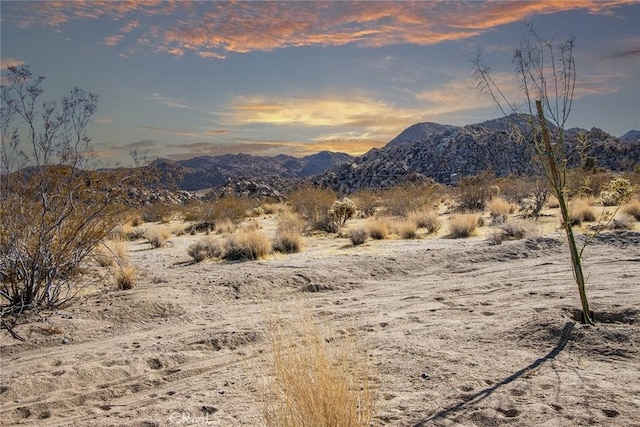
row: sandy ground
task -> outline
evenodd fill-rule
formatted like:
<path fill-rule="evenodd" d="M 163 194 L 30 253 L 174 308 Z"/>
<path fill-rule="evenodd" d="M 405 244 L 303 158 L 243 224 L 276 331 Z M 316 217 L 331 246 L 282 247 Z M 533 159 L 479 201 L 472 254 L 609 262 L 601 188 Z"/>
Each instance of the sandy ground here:
<path fill-rule="evenodd" d="M 0 392 L 0 425 L 101 426 L 265 425 L 259 412 L 262 402 L 261 385 L 269 369 L 264 329 L 271 312 L 294 313 L 303 303 L 320 321 L 339 333 L 354 333 L 367 351 L 375 371 L 378 408 L 373 425 L 412 426 L 570 426 L 577 425 L 640 426 L 640 233 L 636 231 L 606 232 L 585 250 L 590 302 L 601 322 L 594 327 L 582 325 L 571 317 L 580 304 L 562 237 L 552 228 L 541 236 L 490 247 L 485 236 L 457 240 L 434 237 L 411 240 L 370 241 L 354 248 L 346 238 L 309 237 L 304 252 L 291 255 L 276 255 L 260 262 L 191 262 L 185 248 L 202 236 L 176 236 L 169 247 L 152 250 L 144 241 L 130 243 L 130 257 L 140 272 L 136 288 L 121 292 L 105 281 L 70 308 L 49 313 L 15 329 L 28 341 L 16 341 L 4 329 L 0 333 L 2 365 Z"/>

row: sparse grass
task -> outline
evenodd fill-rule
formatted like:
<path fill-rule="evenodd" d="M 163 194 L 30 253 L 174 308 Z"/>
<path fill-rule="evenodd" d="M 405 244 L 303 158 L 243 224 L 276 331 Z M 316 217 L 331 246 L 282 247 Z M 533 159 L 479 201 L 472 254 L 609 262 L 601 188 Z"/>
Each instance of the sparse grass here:
<path fill-rule="evenodd" d="M 183 223 L 175 222 L 177 223 L 173 223 L 170 225 L 171 233 L 172 235 L 177 236 L 181 236 L 185 234 L 185 226 Z"/>
<path fill-rule="evenodd" d="M 487 203 L 487 207 L 489 210 L 491 218 L 494 223 L 498 223 L 506 221 L 507 217 L 515 212 L 517 206 L 513 203 L 511 203 L 501 197 L 494 197 Z"/>
<path fill-rule="evenodd" d="M 243 232 L 259 230 L 263 228 L 262 227 L 257 219 L 253 218 L 253 219 L 244 224 L 243 224 L 241 228 Z"/>
<path fill-rule="evenodd" d="M 258 230 L 253 231 L 244 231 L 230 237 L 227 241 L 225 254 L 222 256 L 226 259 L 231 260 L 256 260 L 265 258 L 270 252 L 271 244 L 267 236 L 262 232 Z"/>
<path fill-rule="evenodd" d="M 272 249 L 277 252 L 284 253 L 295 253 L 300 252 L 302 247 L 303 243 L 302 235 L 297 230 L 293 229 L 285 229 L 277 232 L 277 233 L 272 243 Z"/>
<path fill-rule="evenodd" d="M 129 265 L 125 265 L 116 269 L 115 277 L 118 288 L 124 290 L 128 290 L 132 289 L 135 285 L 136 274 L 137 272 L 134 266 Z"/>
<path fill-rule="evenodd" d="M 299 214 L 290 212 L 282 212 L 279 217 L 278 222 L 277 229 L 277 233 L 290 232 L 294 232 L 298 234 L 302 234 L 307 226 L 306 222 Z"/>
<path fill-rule="evenodd" d="M 383 240 L 387 238 L 389 234 L 389 223 L 385 220 L 375 220 L 367 223 L 366 229 L 367 229 L 369 236 L 373 239 L 379 240 Z"/>
<path fill-rule="evenodd" d="M 572 225 L 579 225 L 583 222 L 592 222 L 596 220 L 596 213 L 594 207 L 592 206 L 593 198 L 579 198 L 572 200 L 569 204 L 569 215 Z"/>
<path fill-rule="evenodd" d="M 366 240 L 368 236 L 368 233 L 366 229 L 362 228 L 356 228 L 350 230 L 349 237 L 353 245 L 355 246 L 363 244 Z"/>
<path fill-rule="evenodd" d="M 625 204 L 621 209 L 622 213 L 634 218 L 636 221 L 640 221 L 640 199 L 633 199 Z"/>
<path fill-rule="evenodd" d="M 549 195 L 546 202 L 548 208 L 553 209 L 555 209 L 559 208 L 559 202 L 558 198 L 554 195 Z"/>
<path fill-rule="evenodd" d="M 122 265 L 127 262 L 128 257 L 127 253 L 127 249 L 123 241 L 115 240 L 107 240 L 96 247 L 96 252 L 94 258 L 100 267 L 109 267 L 117 264 Z"/>
<path fill-rule="evenodd" d="M 477 233 L 478 221 L 478 216 L 474 214 L 455 214 L 450 217 L 449 224 L 450 236 L 453 238 L 465 238 L 473 236 Z"/>
<path fill-rule="evenodd" d="M 210 236 L 207 236 L 202 239 L 190 245 L 187 250 L 188 255 L 193 258 L 195 262 L 201 262 L 207 259 L 212 259 L 221 258 L 223 254 L 223 249 L 220 241 Z"/>
<path fill-rule="evenodd" d="M 408 219 L 409 220 L 414 222 L 418 228 L 425 228 L 429 234 L 435 233 L 440 230 L 442 223 L 435 210 L 421 210 L 419 211 L 414 211 L 409 214 Z"/>
<path fill-rule="evenodd" d="M 416 239 L 418 236 L 417 231 L 417 227 L 415 221 L 409 220 L 399 221 L 395 222 L 393 226 L 394 232 L 396 234 L 403 239 Z"/>
<path fill-rule="evenodd" d="M 268 427 L 328 426 L 369 426 L 373 417 L 375 408 L 375 397 L 370 380 L 370 370 L 366 352 L 360 349 L 354 339 L 346 337 L 329 337 L 310 315 L 287 323 L 278 319 L 267 333 L 271 346 L 271 362 L 270 377 L 265 387 L 264 405 L 261 410 Z"/>
<path fill-rule="evenodd" d="M 165 246 L 169 240 L 171 236 L 171 228 L 166 225 L 152 225 L 147 228 L 145 232 L 144 237 L 149 243 L 153 248 L 161 248 Z"/>
<path fill-rule="evenodd" d="M 235 223 L 231 219 L 227 218 L 223 218 L 215 221 L 215 229 L 216 233 L 221 234 L 232 234 L 236 231 L 237 227 Z"/>

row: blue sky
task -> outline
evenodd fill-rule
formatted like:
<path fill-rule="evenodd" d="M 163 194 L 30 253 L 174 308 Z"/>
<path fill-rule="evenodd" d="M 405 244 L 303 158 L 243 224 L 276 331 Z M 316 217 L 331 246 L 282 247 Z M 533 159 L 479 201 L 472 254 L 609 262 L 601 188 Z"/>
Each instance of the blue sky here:
<path fill-rule="evenodd" d="M 1 60 L 3 77 L 9 65 L 28 64 L 35 75 L 47 76 L 44 85 L 47 98 L 59 98 L 76 86 L 99 95 L 99 110 L 89 131 L 94 149 L 104 162 L 128 164 L 128 151 L 136 147 L 152 157 L 185 158 L 232 153 L 308 155 L 325 149 L 358 155 L 385 144 L 409 125 L 426 121 L 457 125 L 476 123 L 501 116 L 490 100 L 474 89 L 470 62 L 480 48 L 506 91 L 517 98 L 510 59 L 514 48 L 526 32 L 526 22 L 532 22 L 541 37 L 558 40 L 576 36 L 577 87 L 573 111 L 567 127 L 600 128 L 616 136 L 640 127 L 640 2 L 633 0 L 394 2 L 270 2 L 102 1 L 1 1 Z"/>

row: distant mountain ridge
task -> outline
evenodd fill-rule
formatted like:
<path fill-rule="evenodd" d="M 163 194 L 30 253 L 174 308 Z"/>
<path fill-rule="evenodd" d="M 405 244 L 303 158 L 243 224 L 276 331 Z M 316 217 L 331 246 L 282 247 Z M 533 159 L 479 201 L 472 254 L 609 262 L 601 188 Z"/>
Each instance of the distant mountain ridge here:
<path fill-rule="evenodd" d="M 427 181 L 431 179 L 443 183 L 451 182 L 462 176 L 474 175 L 486 170 L 492 170 L 497 176 L 516 175 L 530 175 L 538 172 L 532 145 L 525 142 L 517 142 L 513 126 L 525 129 L 529 121 L 526 115 L 513 115 L 462 127 L 422 123 L 409 127 L 383 148 L 373 149 L 351 162 L 333 167 L 315 179 L 315 183 L 333 188 L 341 193 L 348 193 L 362 189 L 392 187 L 406 181 Z M 566 132 L 566 150 L 571 167 L 581 163 L 577 148 L 579 132 L 586 134 L 589 141 L 589 156 L 594 158 L 596 166 L 616 171 L 631 170 L 633 166 L 640 163 L 640 143 L 614 137 L 597 128 L 591 130 L 571 129 Z M 557 132 L 557 128 L 549 124 L 550 132 Z"/>
<path fill-rule="evenodd" d="M 179 189 L 191 191 L 224 186 L 234 179 L 266 179 L 270 178 L 300 180 L 323 172 L 327 169 L 348 162 L 353 161 L 354 157 L 344 153 L 323 151 L 312 155 L 299 158 L 282 154 L 271 157 L 246 154 L 230 154 L 218 156 L 202 156 L 184 160 L 157 159 L 150 165 L 159 172 L 163 180 L 175 182 Z"/>

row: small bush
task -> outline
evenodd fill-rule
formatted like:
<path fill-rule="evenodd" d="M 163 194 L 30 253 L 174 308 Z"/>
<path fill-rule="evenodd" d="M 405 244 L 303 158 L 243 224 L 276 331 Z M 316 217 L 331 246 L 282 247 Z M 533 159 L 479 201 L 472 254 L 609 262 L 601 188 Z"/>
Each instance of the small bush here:
<path fill-rule="evenodd" d="M 116 283 L 119 289 L 126 290 L 130 290 L 135 286 L 136 272 L 135 266 L 126 265 L 121 267 L 116 270 Z"/>
<path fill-rule="evenodd" d="M 435 233 L 440 230 L 442 224 L 439 217 L 437 212 L 433 210 L 423 210 L 421 211 L 415 211 L 410 213 L 408 217 L 409 220 L 414 222 L 418 228 L 425 228 L 429 234 Z"/>
<path fill-rule="evenodd" d="M 493 222 L 496 223 L 504 222 L 510 214 L 514 213 L 516 208 L 515 204 L 511 203 L 500 197 L 493 197 L 488 203 L 487 205 Z"/>
<path fill-rule="evenodd" d="M 221 234 L 232 234 L 236 231 L 237 227 L 235 223 L 231 219 L 227 218 L 221 218 L 215 222 L 215 229 L 216 233 Z"/>
<path fill-rule="evenodd" d="M 357 212 L 357 207 L 355 203 L 351 200 L 346 197 L 342 199 L 334 202 L 331 207 L 329 211 L 329 215 L 340 225 L 344 225 L 348 219 L 352 218 Z"/>
<path fill-rule="evenodd" d="M 559 208 L 559 202 L 558 198 L 554 195 L 549 195 L 546 202 L 547 202 L 547 206 L 551 209 L 555 209 Z"/>
<path fill-rule="evenodd" d="M 494 185 L 495 181 L 495 177 L 492 173 L 484 172 L 476 176 L 465 177 L 460 180 L 457 188 L 456 197 L 458 204 L 458 210 L 480 211 L 484 210 L 487 202 L 491 197 L 496 195 L 499 191 L 498 187 Z"/>
<path fill-rule="evenodd" d="M 595 210 L 592 205 L 592 199 L 584 198 L 577 198 L 569 203 L 569 216 L 571 221 L 573 225 L 579 225 L 583 222 L 592 222 L 596 220 L 596 215 Z"/>
<path fill-rule="evenodd" d="M 377 221 L 372 221 L 367 224 L 367 230 L 369 235 L 372 239 L 381 240 L 386 239 L 389 234 L 389 225 L 387 221 L 381 220 L 375 220 Z"/>
<path fill-rule="evenodd" d="M 455 214 L 450 217 L 449 226 L 450 234 L 452 238 L 466 238 L 475 235 L 477 230 L 478 224 L 478 216 L 474 214 Z"/>
<path fill-rule="evenodd" d="M 167 204 L 158 202 L 158 203 L 149 204 L 142 209 L 141 213 L 141 217 L 144 222 L 155 222 L 166 223 L 171 219 L 173 207 Z"/>
<path fill-rule="evenodd" d="M 399 221 L 394 224 L 394 231 L 397 235 L 403 239 L 416 239 L 418 236 L 417 231 L 417 227 L 415 222 L 410 220 L 403 221 Z"/>
<path fill-rule="evenodd" d="M 284 212 L 280 214 L 277 227 L 277 233 L 289 232 L 293 232 L 298 234 L 302 234 L 306 227 L 306 221 L 300 217 L 297 213 Z"/>
<path fill-rule="evenodd" d="M 366 230 L 362 228 L 356 228 L 358 229 L 354 229 L 350 230 L 349 237 L 353 245 L 356 246 L 362 244 L 367 240 L 368 234 Z"/>
<path fill-rule="evenodd" d="M 622 212 L 627 215 L 631 217 L 635 218 L 636 221 L 640 221 L 640 199 L 635 199 L 631 201 L 630 201 L 622 207 Z"/>
<path fill-rule="evenodd" d="M 300 233 L 295 230 L 291 229 L 278 231 L 272 243 L 272 249 L 277 252 L 284 253 L 296 253 L 301 251 L 302 245 L 302 237 Z"/>
<path fill-rule="evenodd" d="M 104 267 L 109 267 L 117 264 L 122 265 L 126 263 L 128 258 L 126 245 L 122 241 L 108 240 L 96 247 L 96 252 L 94 257 L 99 266 Z"/>
<path fill-rule="evenodd" d="M 253 231 L 246 231 L 230 237 L 227 241 L 224 258 L 230 260 L 256 260 L 264 258 L 270 253 L 271 243 L 265 234 L 260 231 L 257 230 Z"/>
<path fill-rule="evenodd" d="M 171 236 L 171 230 L 169 226 L 163 225 L 153 225 L 148 227 L 146 231 L 144 236 L 145 238 L 153 248 L 161 248 L 165 246 L 169 240 Z"/>
<path fill-rule="evenodd" d="M 213 259 L 220 258 L 223 254 L 223 250 L 221 245 L 219 241 L 211 237 L 204 237 L 203 239 L 190 245 L 187 250 L 188 255 L 193 258 L 195 262 L 201 262 L 207 259 Z"/>
<path fill-rule="evenodd" d="M 294 211 L 299 214 L 311 224 L 322 222 L 326 216 L 336 198 L 336 193 L 329 189 L 322 189 L 314 186 L 306 185 L 290 193 L 288 197 L 289 202 Z"/>
<path fill-rule="evenodd" d="M 324 217 L 320 217 L 317 221 L 313 222 L 311 228 L 314 230 L 322 231 L 328 233 L 336 233 L 339 231 L 340 227 L 339 223 L 335 219 L 335 218 L 329 215 L 325 215 Z"/>
<path fill-rule="evenodd" d="M 380 204 L 379 196 L 376 191 L 368 190 L 363 190 L 356 193 L 353 197 L 354 201 L 358 207 L 363 217 L 369 217 L 374 215 L 376 211 Z"/>
<path fill-rule="evenodd" d="M 632 229 L 633 218 L 625 214 L 621 214 L 614 217 L 609 224 L 609 229 L 614 230 L 628 230 Z"/>
<path fill-rule="evenodd" d="M 618 205 L 624 201 L 634 190 L 629 180 L 621 177 L 617 177 L 610 181 L 606 186 L 604 191 L 600 192 L 599 198 L 605 206 L 613 206 Z"/>

